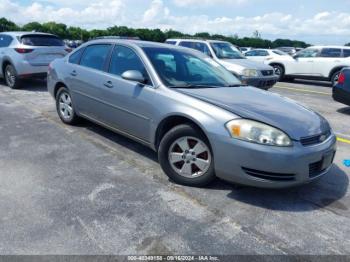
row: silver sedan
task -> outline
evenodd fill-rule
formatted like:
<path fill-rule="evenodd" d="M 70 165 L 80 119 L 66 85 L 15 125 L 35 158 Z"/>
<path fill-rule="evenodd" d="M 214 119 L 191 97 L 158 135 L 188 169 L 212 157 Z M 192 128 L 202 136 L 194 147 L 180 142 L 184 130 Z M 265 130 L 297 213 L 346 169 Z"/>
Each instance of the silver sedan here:
<path fill-rule="evenodd" d="M 326 174 L 331 167 L 336 150 L 336 138 L 327 120 L 318 114 L 286 98 L 244 85 L 222 66 L 208 57 L 194 50 L 162 44 L 141 41 L 114 39 L 103 39 L 88 42 L 67 57 L 56 60 L 50 65 L 48 75 L 48 89 L 55 99 L 59 117 L 65 124 L 75 124 L 81 117 L 85 118 L 146 145 L 158 152 L 159 160 L 161 166 L 170 179 L 178 183 L 191 186 L 201 186 L 209 184 L 216 177 L 233 182 L 252 186 L 277 188 L 293 186 L 307 183 Z"/>

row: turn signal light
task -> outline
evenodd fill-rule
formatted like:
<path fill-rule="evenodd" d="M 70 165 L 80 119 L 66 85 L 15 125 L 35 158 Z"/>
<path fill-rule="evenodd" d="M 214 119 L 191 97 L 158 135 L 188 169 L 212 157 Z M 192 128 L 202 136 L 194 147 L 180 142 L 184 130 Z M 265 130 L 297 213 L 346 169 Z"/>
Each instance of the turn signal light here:
<path fill-rule="evenodd" d="M 31 53 L 34 49 L 30 49 L 20 48 L 15 48 L 15 51 L 21 54 Z"/>
<path fill-rule="evenodd" d="M 338 81 L 339 84 L 344 84 L 345 80 L 345 74 L 344 73 L 340 73 Z"/>

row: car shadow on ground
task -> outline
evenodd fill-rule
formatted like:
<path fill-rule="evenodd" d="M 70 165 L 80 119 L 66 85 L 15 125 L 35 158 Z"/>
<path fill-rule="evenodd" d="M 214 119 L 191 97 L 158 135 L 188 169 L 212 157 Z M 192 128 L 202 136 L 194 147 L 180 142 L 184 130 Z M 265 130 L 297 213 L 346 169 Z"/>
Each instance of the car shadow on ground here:
<path fill-rule="evenodd" d="M 313 210 L 321 209 L 329 206 L 345 210 L 348 208 L 339 201 L 346 195 L 349 183 L 349 179 L 346 173 L 335 164 L 329 174 L 320 179 L 309 184 L 293 188 L 279 189 L 263 189 L 234 184 L 218 179 L 208 187 L 202 189 L 208 191 L 214 190 L 228 191 L 227 197 L 233 200 L 242 202 L 250 205 L 273 210 L 292 212 L 307 212 Z M 132 140 L 91 122 L 87 120 L 82 120 L 78 126 L 86 129 L 117 145 L 132 151 L 158 164 L 157 153 L 145 146 Z M 164 180 L 168 180 L 164 173 Z M 174 183 L 170 181 L 167 183 Z"/>
<path fill-rule="evenodd" d="M 24 80 L 22 86 L 19 90 L 29 91 L 36 92 L 47 92 L 47 87 L 46 80 L 38 79 L 27 79 L 29 80 Z M 6 86 L 6 85 L 3 79 L 0 79 L 0 85 Z M 8 87 L 7 87 L 7 88 L 11 89 Z"/>
<path fill-rule="evenodd" d="M 296 212 L 305 212 L 325 208 L 329 206 L 346 212 L 349 208 L 339 201 L 346 195 L 349 184 L 349 178 L 345 172 L 336 165 L 334 165 L 329 174 L 328 174 L 319 180 L 302 186 L 283 189 L 266 189 L 243 186 L 231 185 L 232 190 L 227 196 L 228 198 L 245 203 L 250 205 L 277 211 Z M 227 190 L 229 186 L 226 182 L 218 181 L 209 188 L 217 190 L 223 189 Z"/>
<path fill-rule="evenodd" d="M 292 80 L 294 81 L 287 81 L 289 80 L 283 81 L 287 83 L 305 85 L 320 87 L 318 86 L 327 87 L 331 88 L 332 86 L 331 82 L 318 81 L 312 80 L 296 79 Z"/>
<path fill-rule="evenodd" d="M 350 107 L 345 107 L 338 109 L 337 112 L 345 115 L 350 115 Z"/>

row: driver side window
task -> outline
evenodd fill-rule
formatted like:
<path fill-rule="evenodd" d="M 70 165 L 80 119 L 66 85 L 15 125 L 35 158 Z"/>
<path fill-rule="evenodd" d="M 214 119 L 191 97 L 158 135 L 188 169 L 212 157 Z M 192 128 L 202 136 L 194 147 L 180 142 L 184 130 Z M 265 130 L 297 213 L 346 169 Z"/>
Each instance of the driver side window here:
<path fill-rule="evenodd" d="M 319 50 L 317 49 L 306 49 L 302 51 L 297 54 L 297 57 L 300 58 L 313 58 L 318 56 L 319 52 Z"/>
<path fill-rule="evenodd" d="M 148 84 L 152 83 L 151 82 L 143 63 L 142 62 L 138 55 L 130 48 L 123 46 L 116 46 L 113 51 L 113 52 L 110 63 L 109 69 L 109 73 L 116 75 L 120 77 L 121 77 L 124 72 L 131 70 L 135 70 L 141 72 L 141 73 L 145 78 L 146 79 Z"/>

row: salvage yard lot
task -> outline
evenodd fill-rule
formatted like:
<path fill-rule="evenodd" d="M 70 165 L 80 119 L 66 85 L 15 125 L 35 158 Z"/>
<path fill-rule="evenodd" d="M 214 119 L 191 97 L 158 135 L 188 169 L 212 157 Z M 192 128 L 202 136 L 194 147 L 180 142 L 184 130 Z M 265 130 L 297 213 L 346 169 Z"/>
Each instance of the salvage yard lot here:
<path fill-rule="evenodd" d="M 67 126 L 61 123 L 56 113 L 53 100 L 49 95 L 43 82 L 28 82 L 23 90 L 12 90 L 0 84 L 0 254 L 7 254 L 217 254 L 350 254 L 350 197 L 348 192 L 350 169 L 344 166 L 343 161 L 350 158 L 350 108 L 332 101 L 331 89 L 327 84 L 303 81 L 291 83 L 279 83 L 270 91 L 290 98 L 315 110 L 327 118 L 340 139 L 335 164 L 330 173 L 317 182 L 297 188 L 279 190 L 257 189 L 217 181 L 210 187 L 201 189 L 180 186 L 170 182 L 162 172 L 157 162 L 157 155 L 149 149 L 139 144 L 86 121 L 75 127 Z"/>

